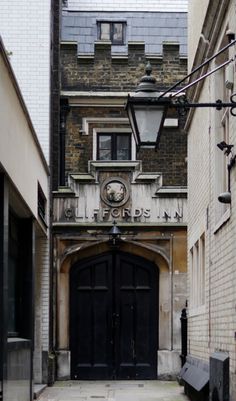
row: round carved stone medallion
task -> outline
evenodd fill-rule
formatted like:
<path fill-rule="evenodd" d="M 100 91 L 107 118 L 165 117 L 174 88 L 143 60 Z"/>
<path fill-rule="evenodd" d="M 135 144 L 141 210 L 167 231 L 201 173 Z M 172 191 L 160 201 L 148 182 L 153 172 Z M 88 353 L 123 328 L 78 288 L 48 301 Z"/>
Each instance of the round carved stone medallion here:
<path fill-rule="evenodd" d="M 112 207 L 118 207 L 124 205 L 128 200 L 130 195 L 129 194 L 129 190 L 126 181 L 119 177 L 111 177 L 113 178 L 109 178 L 104 181 L 101 187 L 101 197 L 104 202 L 108 205 Z"/>

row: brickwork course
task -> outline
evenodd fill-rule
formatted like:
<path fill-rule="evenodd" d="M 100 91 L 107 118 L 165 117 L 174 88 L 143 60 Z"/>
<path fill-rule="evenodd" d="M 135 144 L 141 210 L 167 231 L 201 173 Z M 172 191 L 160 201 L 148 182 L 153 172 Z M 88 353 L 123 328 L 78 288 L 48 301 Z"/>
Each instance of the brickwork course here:
<path fill-rule="evenodd" d="M 47 161 L 49 162 L 49 139 L 50 119 L 49 115 L 50 111 L 50 10 L 50 4 L 47 0 L 43 0 L 39 9 L 37 2 L 33 2 L 29 3 L 25 1 L 15 1 L 3 4 L 2 10 L 0 15 L 1 35 L 3 39 L 9 55 L 10 61 L 15 73 L 28 109 L 40 143 Z"/>

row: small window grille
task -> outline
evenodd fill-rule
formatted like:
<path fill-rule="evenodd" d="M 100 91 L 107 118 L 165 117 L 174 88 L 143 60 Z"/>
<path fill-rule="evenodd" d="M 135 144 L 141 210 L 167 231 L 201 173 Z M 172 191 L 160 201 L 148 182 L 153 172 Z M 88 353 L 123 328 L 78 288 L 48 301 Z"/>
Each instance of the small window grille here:
<path fill-rule="evenodd" d="M 46 198 L 40 186 L 38 184 L 38 214 L 39 216 L 46 225 Z"/>

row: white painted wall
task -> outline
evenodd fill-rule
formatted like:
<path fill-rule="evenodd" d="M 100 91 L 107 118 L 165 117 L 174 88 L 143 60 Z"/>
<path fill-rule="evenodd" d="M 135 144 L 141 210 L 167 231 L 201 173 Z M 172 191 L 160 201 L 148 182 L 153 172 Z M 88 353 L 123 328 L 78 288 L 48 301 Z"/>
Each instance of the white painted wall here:
<path fill-rule="evenodd" d="M 116 0 L 112 2 L 108 0 L 100 0 L 102 1 L 92 0 L 89 1 L 85 0 L 68 0 L 68 9 L 70 10 L 83 11 L 81 10 L 96 11 L 150 11 L 173 12 L 187 12 L 188 0 L 146 0 L 145 2 L 142 0 L 128 0 L 130 1 L 122 0 Z"/>
<path fill-rule="evenodd" d="M 10 55 L 10 60 L 14 70 L 36 131 L 47 161 L 49 161 L 49 123 L 50 79 L 50 7 L 51 5 L 49 0 L 43 0 L 39 2 L 35 0 L 28 1 L 24 0 L 10 0 L 12 1 L 2 2 L 0 16 L 0 34 L 2 37 L 6 48 Z"/>

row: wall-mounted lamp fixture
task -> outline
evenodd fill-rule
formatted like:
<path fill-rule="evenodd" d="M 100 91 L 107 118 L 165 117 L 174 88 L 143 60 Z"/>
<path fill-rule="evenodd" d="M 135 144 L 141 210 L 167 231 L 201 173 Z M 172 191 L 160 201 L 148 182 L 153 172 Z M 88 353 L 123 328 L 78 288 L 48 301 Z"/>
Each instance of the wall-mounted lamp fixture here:
<path fill-rule="evenodd" d="M 224 141 L 223 141 L 219 143 L 218 142 L 217 146 L 220 150 L 224 151 L 224 154 L 228 156 L 228 155 L 233 152 L 231 151 L 234 145 L 230 145 L 228 144 Z"/>
<path fill-rule="evenodd" d="M 130 123 L 137 146 L 152 147 L 158 148 L 162 129 L 166 114 L 169 108 L 177 109 L 181 114 L 185 114 L 191 108 L 199 108 L 212 107 L 219 110 L 228 106 L 232 115 L 236 117 L 236 94 L 231 95 L 230 102 L 224 102 L 220 99 L 213 103 L 190 103 L 183 93 L 187 89 L 218 70 L 235 61 L 235 57 L 228 60 L 177 91 L 173 93 L 172 91 L 188 78 L 220 54 L 236 43 L 236 40 L 234 39 L 218 52 L 192 71 L 192 72 L 163 93 L 160 93 L 156 85 L 156 80 L 151 74 L 152 68 L 149 62 L 146 67 L 146 75 L 141 78 L 140 82 L 133 95 L 128 95 L 126 109 Z"/>
<path fill-rule="evenodd" d="M 109 233 L 109 238 L 113 246 L 116 246 L 118 242 L 119 241 L 121 236 L 121 232 L 118 226 L 117 227 L 117 222 L 115 221 L 113 221 L 113 225 L 111 229 L 109 230 L 108 235 Z"/>
<path fill-rule="evenodd" d="M 231 154 L 231 156 L 227 165 L 228 177 L 228 188 L 226 192 L 221 193 L 218 197 L 219 202 L 227 204 L 230 204 L 231 202 L 231 190 L 230 173 L 232 168 L 235 164 L 236 160 L 236 156 L 232 153 L 232 149 L 234 145 L 227 144 L 225 141 L 223 141 L 219 143 L 218 142 L 217 147 L 222 151 L 224 151 L 224 153 L 227 157 L 228 156 Z"/>

